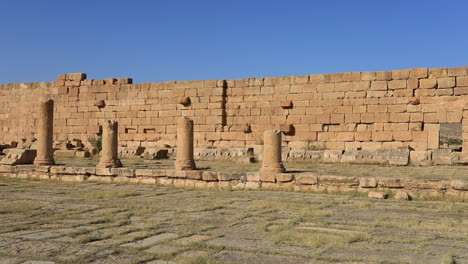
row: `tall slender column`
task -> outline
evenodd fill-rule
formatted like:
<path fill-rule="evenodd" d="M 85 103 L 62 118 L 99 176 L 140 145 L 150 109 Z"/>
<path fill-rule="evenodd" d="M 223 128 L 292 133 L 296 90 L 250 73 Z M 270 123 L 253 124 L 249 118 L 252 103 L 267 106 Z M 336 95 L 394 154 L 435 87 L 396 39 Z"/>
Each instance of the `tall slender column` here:
<path fill-rule="evenodd" d="M 50 99 L 45 102 L 41 102 L 39 105 L 38 114 L 38 124 L 37 128 L 38 140 L 37 155 L 34 161 L 34 165 L 54 165 L 55 163 L 53 155 L 53 121 L 54 101 Z"/>
<path fill-rule="evenodd" d="M 175 166 L 176 170 L 193 170 L 197 168 L 194 161 L 194 143 L 193 145 L 194 137 L 194 127 L 193 120 L 185 117 L 181 117 L 183 118 L 178 119 L 177 126 L 177 154 Z"/>
<path fill-rule="evenodd" d="M 101 157 L 97 167 L 113 168 L 118 167 L 122 167 L 122 163 L 118 157 L 118 121 L 105 120 L 102 126 L 103 130 L 102 131 L 102 144 Z"/>
<path fill-rule="evenodd" d="M 263 161 L 262 165 L 261 172 L 274 173 L 280 173 L 286 171 L 282 162 L 281 145 L 282 140 L 281 137 L 281 131 L 275 130 L 269 130 L 264 132 Z"/>

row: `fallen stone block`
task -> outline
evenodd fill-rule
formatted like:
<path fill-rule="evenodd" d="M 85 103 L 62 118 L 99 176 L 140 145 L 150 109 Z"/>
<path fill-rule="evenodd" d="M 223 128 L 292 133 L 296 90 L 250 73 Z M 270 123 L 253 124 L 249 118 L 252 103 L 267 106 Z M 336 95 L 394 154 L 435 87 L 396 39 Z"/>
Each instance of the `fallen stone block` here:
<path fill-rule="evenodd" d="M 85 150 L 83 151 L 76 151 L 75 153 L 75 157 L 78 158 L 86 158 L 91 157 L 91 153 L 89 151 Z"/>
<path fill-rule="evenodd" d="M 0 162 L 0 164 L 9 165 L 31 164 L 33 164 L 35 158 L 37 154 L 37 151 L 32 149 L 8 149 L 8 153 L 6 155 Z"/>
<path fill-rule="evenodd" d="M 377 199 L 385 199 L 389 196 L 385 193 L 381 192 L 379 192 L 372 191 L 368 193 L 368 197 L 370 198 Z"/>
<path fill-rule="evenodd" d="M 450 187 L 456 190 L 468 191 L 468 180 L 464 180 L 459 179 L 455 180 L 451 180 L 450 183 Z"/>
<path fill-rule="evenodd" d="M 119 157 L 126 158 L 133 158 L 138 157 L 143 154 L 143 153 L 145 149 L 144 147 L 139 147 L 139 146 L 137 147 L 119 147 Z"/>
<path fill-rule="evenodd" d="M 410 197 L 408 193 L 404 191 L 397 191 L 395 195 L 395 199 L 402 200 L 410 200 Z"/>
<path fill-rule="evenodd" d="M 149 147 L 145 149 L 142 155 L 145 159 L 153 160 L 158 159 L 167 159 L 169 155 L 168 155 L 169 153 L 168 149 L 161 148 L 157 147 Z"/>

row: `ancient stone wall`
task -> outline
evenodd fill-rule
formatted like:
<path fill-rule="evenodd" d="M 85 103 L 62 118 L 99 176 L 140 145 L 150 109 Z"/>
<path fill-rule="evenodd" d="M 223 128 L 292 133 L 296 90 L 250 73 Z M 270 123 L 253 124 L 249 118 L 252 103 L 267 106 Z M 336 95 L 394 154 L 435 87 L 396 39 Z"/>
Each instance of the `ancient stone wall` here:
<path fill-rule="evenodd" d="M 48 97 L 55 100 L 54 140 L 82 139 L 85 143 L 89 137 L 100 133 L 99 120 L 112 119 L 119 122 L 119 139 L 121 145 L 151 147 L 149 146 L 175 145 L 177 117 L 185 116 L 195 120 L 195 146 L 200 147 L 249 147 L 261 144 L 263 131 L 270 129 L 279 129 L 285 131 L 284 144 L 293 149 L 330 149 L 334 150 L 355 149 L 371 150 L 385 148 L 411 148 L 415 150 L 439 149 L 439 132 L 441 123 L 463 123 L 463 137 L 465 149 L 468 149 L 468 78 L 467 67 L 430 69 L 424 68 L 376 72 L 359 72 L 230 80 L 186 81 L 132 84 L 132 80 L 128 78 L 97 80 L 86 79 L 86 75 L 81 73 L 61 75 L 55 82 L 5 84 L 0 86 L 0 143 L 7 143 L 25 138 L 36 137 L 37 103 Z"/>

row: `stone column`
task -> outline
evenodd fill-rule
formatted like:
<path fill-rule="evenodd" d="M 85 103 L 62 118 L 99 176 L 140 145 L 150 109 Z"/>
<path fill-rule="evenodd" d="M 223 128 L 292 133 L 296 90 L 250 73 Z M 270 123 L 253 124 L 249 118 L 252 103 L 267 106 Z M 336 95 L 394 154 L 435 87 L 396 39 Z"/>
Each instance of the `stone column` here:
<path fill-rule="evenodd" d="M 284 166 L 282 162 L 281 145 L 282 141 L 281 133 L 283 132 L 276 130 L 269 130 L 264 132 L 263 160 L 261 172 L 272 173 L 280 173 L 285 171 Z"/>
<path fill-rule="evenodd" d="M 194 127 L 193 120 L 188 118 L 184 117 L 179 119 L 178 118 L 177 127 L 177 156 L 175 166 L 176 170 L 195 170 L 196 166 L 194 160 L 194 143 L 193 145 L 194 137 Z"/>
<path fill-rule="evenodd" d="M 112 168 L 118 167 L 122 167 L 122 163 L 118 157 L 118 121 L 105 120 L 102 125 L 102 144 L 101 157 L 97 167 Z"/>
<path fill-rule="evenodd" d="M 37 133 L 38 137 L 37 154 L 36 158 L 34 160 L 34 165 L 54 165 L 55 163 L 53 155 L 53 121 L 54 101 L 50 99 L 45 102 L 41 102 L 39 105 L 38 114 L 38 120 Z"/>

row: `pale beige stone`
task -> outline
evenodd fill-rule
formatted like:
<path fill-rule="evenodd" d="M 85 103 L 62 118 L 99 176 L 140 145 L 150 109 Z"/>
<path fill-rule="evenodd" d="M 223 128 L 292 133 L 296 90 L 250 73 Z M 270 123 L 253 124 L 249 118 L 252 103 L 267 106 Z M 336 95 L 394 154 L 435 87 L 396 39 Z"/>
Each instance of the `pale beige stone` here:
<path fill-rule="evenodd" d="M 281 147 L 281 131 L 275 130 L 268 130 L 264 132 L 264 142 L 263 161 L 261 171 L 262 175 L 264 173 L 268 174 L 271 173 L 280 173 L 286 171 L 282 162 Z"/>
<path fill-rule="evenodd" d="M 196 169 L 194 158 L 194 125 L 193 120 L 185 117 L 181 117 L 183 118 L 178 119 L 177 126 L 177 156 L 176 160 L 175 165 L 176 170 L 192 170 Z"/>
<path fill-rule="evenodd" d="M 388 195 L 386 193 L 380 192 L 379 192 L 372 191 L 368 193 L 368 197 L 370 198 L 377 199 L 386 199 Z"/>
<path fill-rule="evenodd" d="M 102 125 L 103 128 L 102 143 L 101 157 L 97 167 L 106 168 L 111 168 L 122 167 L 122 163 L 118 157 L 118 121 L 105 120 Z"/>
<path fill-rule="evenodd" d="M 34 165 L 54 165 L 55 163 L 53 156 L 53 122 L 54 100 L 47 100 L 46 102 L 40 103 L 38 111 L 38 134 L 37 155 L 34 161 Z"/>

